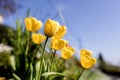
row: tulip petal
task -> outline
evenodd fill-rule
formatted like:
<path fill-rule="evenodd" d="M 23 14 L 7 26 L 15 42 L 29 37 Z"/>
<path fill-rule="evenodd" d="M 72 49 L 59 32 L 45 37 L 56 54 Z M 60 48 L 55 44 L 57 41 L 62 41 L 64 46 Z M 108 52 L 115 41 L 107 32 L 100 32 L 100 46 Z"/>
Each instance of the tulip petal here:
<path fill-rule="evenodd" d="M 51 37 L 55 35 L 58 30 L 60 26 L 60 24 L 56 21 L 49 19 L 48 19 L 45 24 L 44 28 L 44 32 L 47 37 Z"/>
<path fill-rule="evenodd" d="M 75 53 L 75 49 L 69 46 L 65 46 L 62 50 L 61 56 L 62 58 L 67 60 L 67 59 L 71 58 L 74 54 Z"/>
<path fill-rule="evenodd" d="M 32 17 L 29 17 L 25 18 L 25 23 L 26 29 L 32 32 L 35 32 L 39 30 L 42 26 L 42 22 L 37 20 L 36 18 Z"/>
<path fill-rule="evenodd" d="M 36 44 L 40 44 L 44 41 L 45 41 L 46 38 L 44 38 L 46 37 L 41 34 L 33 33 L 32 36 L 32 41 Z"/>

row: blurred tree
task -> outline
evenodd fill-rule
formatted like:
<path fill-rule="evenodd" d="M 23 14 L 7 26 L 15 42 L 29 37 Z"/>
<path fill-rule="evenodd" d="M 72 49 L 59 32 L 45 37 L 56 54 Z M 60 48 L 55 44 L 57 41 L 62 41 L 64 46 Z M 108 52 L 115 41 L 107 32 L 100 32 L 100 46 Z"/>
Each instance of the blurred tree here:
<path fill-rule="evenodd" d="M 116 66 L 106 62 L 103 57 L 102 54 L 99 54 L 99 59 L 98 57 L 99 61 L 99 69 L 106 74 L 118 77 L 120 77 L 120 66 Z"/>
<path fill-rule="evenodd" d="M 14 31 L 15 32 L 11 27 L 4 25 L 0 24 L 0 43 L 3 43 L 1 42 L 8 44 L 8 45 L 12 45 L 11 42 L 10 38 L 11 39 L 14 35 Z"/>
<path fill-rule="evenodd" d="M 17 3 L 16 0 L 0 0 L 0 14 L 3 16 L 7 16 L 11 14 L 16 12 L 19 7 L 20 9 L 20 4 Z"/>
<path fill-rule="evenodd" d="M 12 67 L 10 65 L 10 52 L 4 52 L 0 53 L 0 77 L 4 77 L 8 80 L 11 76 L 12 78 Z M 4 58 L 3 59 L 3 57 L 4 57 Z M 1 79 L 0 78 L 0 80 L 1 80 Z M 3 80 L 4 80 L 4 79 L 3 78 Z"/>

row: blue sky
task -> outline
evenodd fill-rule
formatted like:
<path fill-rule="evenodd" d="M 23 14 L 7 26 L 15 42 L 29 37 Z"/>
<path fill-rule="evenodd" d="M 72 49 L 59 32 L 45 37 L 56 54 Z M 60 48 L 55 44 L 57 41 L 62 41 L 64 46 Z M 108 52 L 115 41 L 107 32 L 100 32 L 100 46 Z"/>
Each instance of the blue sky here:
<path fill-rule="evenodd" d="M 104 55 L 105 59 L 109 62 L 116 62 L 114 63 L 120 62 L 120 57 L 119 59 L 120 53 L 120 35 L 119 37 L 120 31 L 120 0 L 23 0 L 19 1 L 22 6 L 22 8 L 17 11 L 17 13 L 7 18 L 6 23 L 7 24 L 15 26 L 15 21 L 17 18 L 21 20 L 25 17 L 27 9 L 30 8 L 31 14 L 31 16 L 37 17 L 37 19 L 41 19 L 44 23 L 47 18 L 55 19 L 61 23 L 59 24 L 66 25 L 68 29 L 65 39 L 68 39 L 70 44 L 74 47 L 76 48 L 77 54 L 76 54 L 78 57 L 79 53 L 79 49 L 82 47 L 86 48 L 92 51 L 93 52 L 93 56 L 97 57 L 98 53 L 100 52 Z M 57 18 L 56 16 L 57 14 Z"/>

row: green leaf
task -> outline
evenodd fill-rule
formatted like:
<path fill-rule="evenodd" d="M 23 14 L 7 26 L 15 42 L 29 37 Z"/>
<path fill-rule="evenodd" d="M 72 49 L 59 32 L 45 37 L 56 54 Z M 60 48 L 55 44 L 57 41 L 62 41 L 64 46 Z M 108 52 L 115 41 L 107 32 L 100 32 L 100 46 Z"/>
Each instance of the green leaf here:
<path fill-rule="evenodd" d="M 21 80 L 19 76 L 17 76 L 14 72 L 13 74 L 13 78 L 16 80 Z"/>
<path fill-rule="evenodd" d="M 54 75 L 61 76 L 65 76 L 65 74 L 57 72 L 46 72 L 41 75 L 47 78 L 49 76 Z"/>
<path fill-rule="evenodd" d="M 31 62 L 30 67 L 31 72 L 30 76 L 30 80 L 33 80 L 33 67 Z"/>
<path fill-rule="evenodd" d="M 16 70 L 15 58 L 14 54 L 13 56 L 12 54 L 10 57 L 10 62 L 13 69 L 14 70 Z"/>

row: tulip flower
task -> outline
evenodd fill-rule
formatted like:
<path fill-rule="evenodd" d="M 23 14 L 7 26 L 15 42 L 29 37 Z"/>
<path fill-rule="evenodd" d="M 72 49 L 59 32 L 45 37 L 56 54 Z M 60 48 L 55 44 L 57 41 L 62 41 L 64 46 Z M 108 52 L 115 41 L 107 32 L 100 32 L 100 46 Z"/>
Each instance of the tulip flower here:
<path fill-rule="evenodd" d="M 60 24 L 56 21 L 49 19 L 48 19 L 45 24 L 44 28 L 44 32 L 47 37 L 51 37 L 55 35 L 58 30 L 60 26 Z"/>
<path fill-rule="evenodd" d="M 26 30 L 28 30 L 32 32 L 35 32 L 39 30 L 42 26 L 42 22 L 33 17 L 27 17 L 26 19 L 25 17 L 25 22 Z"/>
<path fill-rule="evenodd" d="M 68 42 L 62 39 L 60 39 L 52 38 L 51 44 L 51 48 L 55 50 L 61 50 L 67 43 Z"/>
<path fill-rule="evenodd" d="M 81 55 L 86 55 L 91 56 L 92 54 L 93 53 L 89 50 L 85 49 L 81 49 L 80 52 Z"/>
<path fill-rule="evenodd" d="M 66 60 L 70 58 L 74 55 L 75 51 L 75 49 L 70 46 L 65 46 L 62 50 L 61 57 Z"/>
<path fill-rule="evenodd" d="M 80 61 L 83 68 L 87 69 L 91 68 L 95 63 L 96 65 L 96 59 L 92 57 L 91 56 L 92 53 L 88 50 L 87 49 L 84 49 L 80 50 L 80 52 L 81 56 Z"/>
<path fill-rule="evenodd" d="M 33 33 L 32 36 L 32 41 L 36 44 L 40 44 L 44 41 L 45 41 L 46 38 L 44 38 L 46 37 L 41 34 Z"/>
<path fill-rule="evenodd" d="M 61 26 L 58 30 L 54 36 L 55 38 L 59 38 L 59 39 L 63 37 L 66 33 L 67 28 L 65 26 Z"/>

